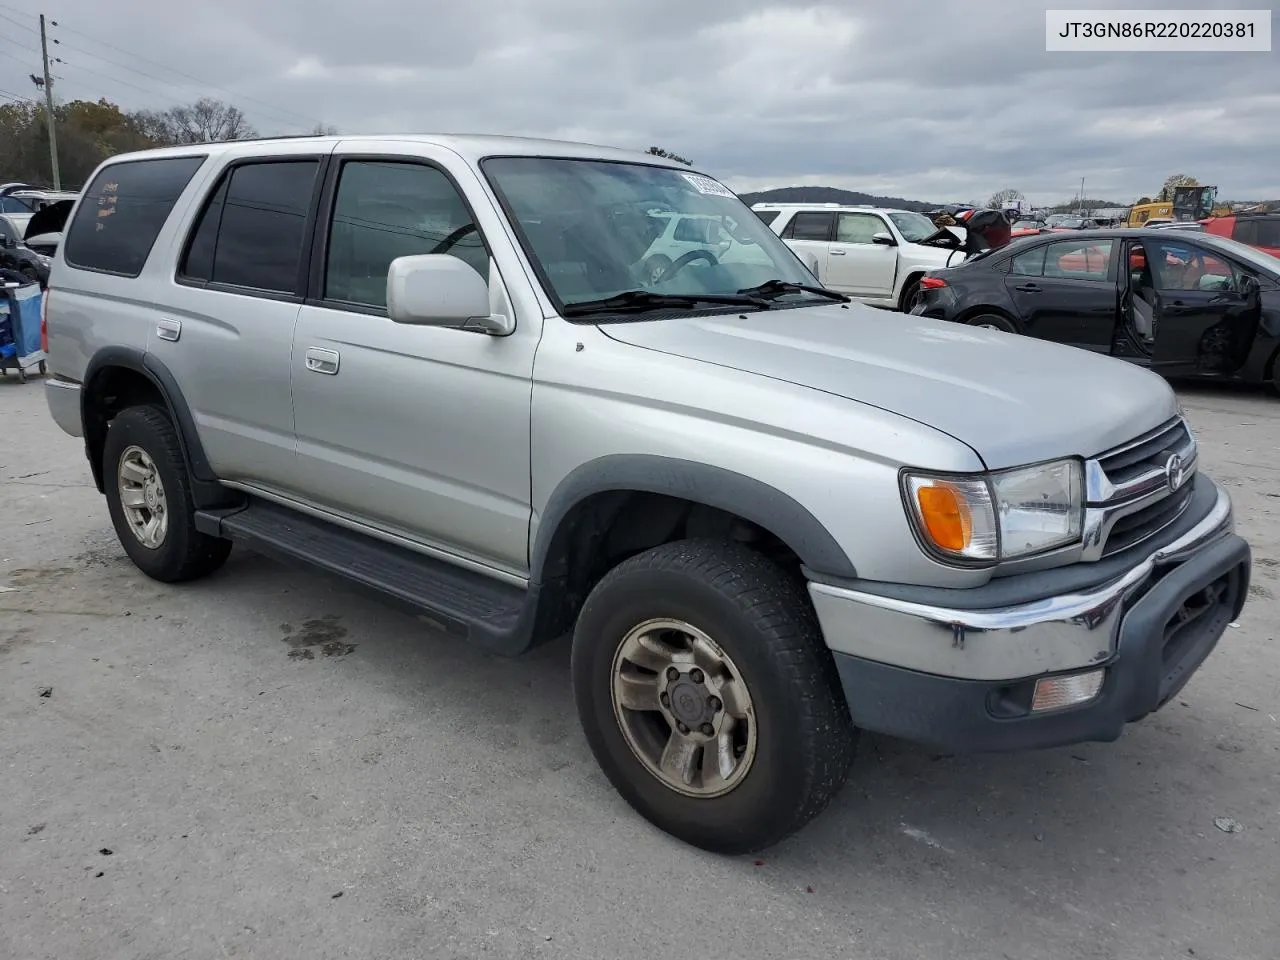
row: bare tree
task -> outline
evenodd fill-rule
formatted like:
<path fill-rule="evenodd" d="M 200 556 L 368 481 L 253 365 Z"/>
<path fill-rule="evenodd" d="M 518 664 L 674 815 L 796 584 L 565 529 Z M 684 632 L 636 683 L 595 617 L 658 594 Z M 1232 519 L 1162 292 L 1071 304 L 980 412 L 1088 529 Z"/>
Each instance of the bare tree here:
<path fill-rule="evenodd" d="M 1001 210 L 1011 207 L 1016 207 L 1026 199 L 1022 192 L 1013 188 L 1004 188 L 992 195 L 987 205 L 990 209 Z"/>
<path fill-rule="evenodd" d="M 257 136 L 256 131 L 249 123 L 239 108 L 212 98 L 204 97 L 190 105 L 171 108 L 167 113 L 173 143 L 182 144 L 248 139 Z"/>
<path fill-rule="evenodd" d="M 334 125 L 322 123 L 317 123 L 310 132 L 309 136 L 335 136 L 339 134 L 338 128 Z"/>
<path fill-rule="evenodd" d="M 673 160 L 692 167 L 692 161 L 684 157 L 658 146 L 651 146 L 644 152 L 650 155 Z"/>

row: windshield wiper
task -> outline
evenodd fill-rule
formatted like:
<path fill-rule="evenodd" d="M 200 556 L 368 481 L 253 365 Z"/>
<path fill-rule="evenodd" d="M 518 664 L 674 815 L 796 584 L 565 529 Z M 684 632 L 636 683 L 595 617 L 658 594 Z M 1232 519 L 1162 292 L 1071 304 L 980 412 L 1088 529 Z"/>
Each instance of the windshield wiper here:
<path fill-rule="evenodd" d="M 741 295 L 769 298 L 770 299 L 789 293 L 798 292 L 806 292 L 840 302 L 850 302 L 851 298 L 843 294 L 818 286 L 796 283 L 777 279 L 773 279 L 753 287 L 745 288 L 737 292 Z"/>
<path fill-rule="evenodd" d="M 564 305 L 562 316 L 569 317 L 640 312 L 665 308 L 695 307 L 700 304 L 748 306 L 763 310 L 772 309 L 769 301 L 760 297 L 743 294 L 664 294 L 636 289 L 600 299 L 574 302 Z"/>

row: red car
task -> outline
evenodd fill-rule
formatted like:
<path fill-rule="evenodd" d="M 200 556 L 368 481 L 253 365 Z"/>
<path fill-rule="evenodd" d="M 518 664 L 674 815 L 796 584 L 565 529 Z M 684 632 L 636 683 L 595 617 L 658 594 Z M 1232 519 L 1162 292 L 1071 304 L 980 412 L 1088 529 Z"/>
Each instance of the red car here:
<path fill-rule="evenodd" d="M 1230 216 L 1209 218 L 1203 221 L 1205 232 L 1229 238 L 1260 249 L 1273 256 L 1280 257 L 1280 213 L 1260 213 L 1254 214 L 1242 213 Z"/>

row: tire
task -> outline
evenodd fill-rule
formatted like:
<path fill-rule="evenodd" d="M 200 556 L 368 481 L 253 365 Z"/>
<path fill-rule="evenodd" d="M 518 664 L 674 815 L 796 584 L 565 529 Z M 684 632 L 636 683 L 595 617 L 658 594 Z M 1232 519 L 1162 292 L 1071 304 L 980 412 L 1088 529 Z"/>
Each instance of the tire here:
<path fill-rule="evenodd" d="M 163 582 L 179 582 L 199 578 L 215 571 L 228 559 L 232 542 L 202 534 L 194 526 L 195 509 L 191 498 L 189 477 L 177 432 L 164 409 L 151 405 L 126 408 L 111 421 L 103 450 L 103 480 L 109 512 L 122 547 L 137 567 L 148 576 Z M 135 525 L 147 516 L 163 518 L 150 545 Z M 132 509 L 124 504 L 126 485 L 131 496 L 140 496 L 145 502 Z M 154 482 L 138 479 L 140 465 Z M 122 465 L 127 461 L 132 467 L 122 470 Z"/>
<path fill-rule="evenodd" d="M 908 315 L 919 300 L 921 291 L 920 286 L 922 275 L 910 277 L 901 292 L 899 302 L 899 311 Z"/>
<path fill-rule="evenodd" d="M 1008 318 L 998 314 L 988 313 L 975 316 L 966 321 L 967 325 L 976 327 L 999 330 L 1008 333 L 1017 333 L 1017 329 Z"/>
<path fill-rule="evenodd" d="M 671 260 L 662 254 L 655 254 L 645 260 L 643 266 L 646 282 L 651 284 L 657 282 L 671 266 Z"/>
<path fill-rule="evenodd" d="M 607 574 L 588 596 L 576 625 L 572 649 L 572 677 L 579 716 L 595 758 L 615 788 L 636 811 L 664 831 L 698 848 L 721 854 L 749 853 L 779 842 L 819 814 L 843 786 L 855 753 L 856 735 L 831 654 L 826 648 L 803 585 L 765 558 L 737 544 L 711 540 L 685 540 L 662 545 L 623 562 Z M 703 764 L 708 754 L 699 750 L 688 763 L 698 784 L 683 780 L 696 796 L 672 786 L 642 755 L 646 741 L 658 752 L 668 733 L 674 736 L 676 703 L 683 708 L 719 710 L 719 725 L 735 710 L 747 720 L 716 728 L 715 743 L 727 742 L 719 764 L 732 757 L 732 773 L 707 777 Z M 672 669 L 658 656 L 651 681 L 622 657 L 630 635 L 652 623 L 674 622 L 701 632 L 732 663 L 714 679 L 696 669 L 679 675 L 679 684 L 666 682 Z M 669 706 L 633 711 L 616 706 L 615 675 L 645 685 L 647 703 L 664 684 Z M 695 681 L 708 684 L 696 696 L 683 684 Z M 737 684 L 719 683 L 725 675 L 737 678 Z M 708 690 L 724 697 L 698 698 Z M 676 633 L 663 634 L 663 645 Z"/>

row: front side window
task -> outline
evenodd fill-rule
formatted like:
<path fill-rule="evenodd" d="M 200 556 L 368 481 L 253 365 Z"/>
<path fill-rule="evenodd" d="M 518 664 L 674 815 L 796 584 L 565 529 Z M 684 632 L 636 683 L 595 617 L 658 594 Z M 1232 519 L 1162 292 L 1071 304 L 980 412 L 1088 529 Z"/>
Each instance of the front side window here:
<path fill-rule="evenodd" d="M 1198 247 L 1153 241 L 1144 241 L 1155 287 L 1158 291 L 1167 292 L 1198 291 L 1233 292 L 1238 289 L 1236 272 L 1228 261 Z"/>
<path fill-rule="evenodd" d="M 669 294 L 678 296 L 733 295 L 771 281 L 813 286 L 814 278 L 786 245 L 732 193 L 717 182 L 694 173 L 660 166 L 565 158 L 497 157 L 483 161 L 482 167 L 521 236 L 521 242 L 552 297 L 560 307 L 621 295 Z M 705 234 L 665 254 L 670 263 L 655 269 L 656 249 L 665 241 L 652 239 L 651 220 L 674 217 L 709 224 Z M 814 294 L 800 293 L 794 299 L 813 298 Z"/>
<path fill-rule="evenodd" d="M 67 233 L 64 256 L 72 266 L 130 277 L 139 276 L 161 230 L 178 199 L 204 160 L 203 155 L 119 162 L 104 167 L 87 187 Z"/>
<path fill-rule="evenodd" d="M 458 190 L 441 170 L 421 163 L 362 161 L 344 163 L 340 174 L 329 235 L 324 294 L 326 299 L 385 308 L 387 277 L 392 260 L 406 256 L 429 254 L 449 254 L 470 265 L 487 282 L 489 275 L 489 254 L 473 217 Z"/>
<path fill-rule="evenodd" d="M 879 232 L 888 232 L 885 223 L 879 216 L 873 214 L 857 213 L 840 213 L 837 223 L 836 242 L 858 244 L 872 244 L 874 235 Z"/>

